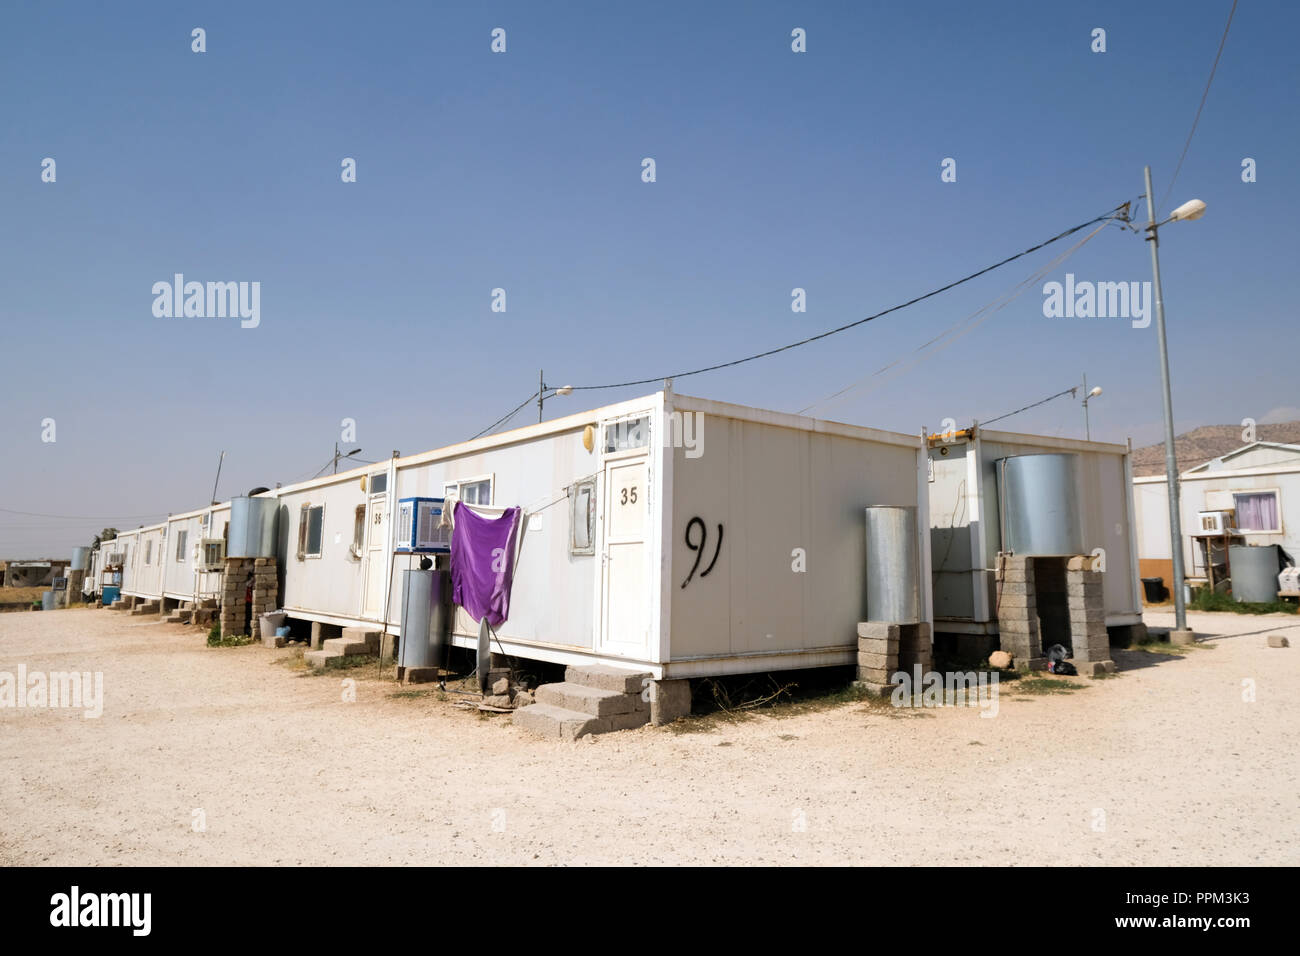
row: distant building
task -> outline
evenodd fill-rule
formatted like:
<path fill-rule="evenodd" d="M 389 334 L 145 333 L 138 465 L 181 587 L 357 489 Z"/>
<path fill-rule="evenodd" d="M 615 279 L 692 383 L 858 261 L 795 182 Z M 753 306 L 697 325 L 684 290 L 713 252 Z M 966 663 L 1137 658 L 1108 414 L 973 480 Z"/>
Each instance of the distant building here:
<path fill-rule="evenodd" d="M 1291 557 L 1300 559 L 1300 445 L 1258 440 L 1183 471 L 1180 476 L 1180 517 L 1184 563 L 1188 578 L 1200 578 L 1200 555 L 1194 537 L 1202 527 L 1201 514 L 1209 512 L 1232 512 L 1230 523 L 1247 545 L 1280 545 Z M 1172 586 L 1172 554 L 1170 543 L 1167 481 L 1164 475 L 1134 477 L 1135 517 L 1138 539 L 1139 566 L 1142 577 L 1162 577 L 1167 588 Z"/>

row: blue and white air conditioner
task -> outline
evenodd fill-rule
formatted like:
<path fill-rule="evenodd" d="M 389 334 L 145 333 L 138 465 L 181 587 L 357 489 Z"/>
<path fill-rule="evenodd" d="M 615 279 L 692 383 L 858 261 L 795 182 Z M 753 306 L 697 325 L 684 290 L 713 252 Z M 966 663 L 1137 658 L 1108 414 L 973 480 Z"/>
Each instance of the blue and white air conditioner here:
<path fill-rule="evenodd" d="M 445 498 L 412 497 L 399 499 L 395 525 L 395 551 L 399 553 L 450 553 L 451 529 L 441 525 Z"/>

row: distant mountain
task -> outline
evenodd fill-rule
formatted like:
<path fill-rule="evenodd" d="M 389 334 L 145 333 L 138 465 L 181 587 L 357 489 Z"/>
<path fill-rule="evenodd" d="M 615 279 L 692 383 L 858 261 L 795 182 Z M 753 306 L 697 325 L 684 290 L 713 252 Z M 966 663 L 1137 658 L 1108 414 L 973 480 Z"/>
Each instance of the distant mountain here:
<path fill-rule="evenodd" d="M 1242 439 L 1243 427 L 1239 425 L 1209 425 L 1199 427 L 1176 437 L 1175 444 L 1179 473 L 1235 450 L 1250 443 Z M 1135 476 L 1165 475 L 1165 444 L 1161 443 L 1133 449 L 1133 472 Z M 1256 426 L 1255 440 L 1293 444 L 1300 444 L 1300 420 L 1282 423 Z"/>

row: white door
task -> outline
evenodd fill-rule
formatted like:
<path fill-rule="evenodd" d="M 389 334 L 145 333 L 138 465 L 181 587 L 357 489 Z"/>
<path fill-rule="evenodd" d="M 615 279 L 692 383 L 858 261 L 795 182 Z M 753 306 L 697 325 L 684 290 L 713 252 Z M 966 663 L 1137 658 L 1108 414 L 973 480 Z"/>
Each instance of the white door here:
<path fill-rule="evenodd" d="M 388 523 L 387 516 L 387 493 L 382 493 L 369 496 L 367 513 L 365 601 L 362 616 L 375 621 L 381 618 L 387 570 Z"/>
<path fill-rule="evenodd" d="M 645 659 L 649 650 L 650 578 L 647 565 L 649 548 L 646 540 L 649 526 L 648 459 L 644 456 L 608 462 L 605 467 L 602 517 L 603 531 L 602 566 L 603 575 L 600 650 L 606 653 Z"/>

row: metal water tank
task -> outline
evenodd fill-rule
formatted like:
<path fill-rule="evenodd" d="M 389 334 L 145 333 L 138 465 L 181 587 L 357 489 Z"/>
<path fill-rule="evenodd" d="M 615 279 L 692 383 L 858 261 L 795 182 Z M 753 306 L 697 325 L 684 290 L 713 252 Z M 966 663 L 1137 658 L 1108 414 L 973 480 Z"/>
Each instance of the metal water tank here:
<path fill-rule="evenodd" d="M 87 564 L 91 549 L 88 547 L 77 547 L 73 549 L 71 564 L 69 570 L 74 571 L 83 571 L 87 569 Z"/>
<path fill-rule="evenodd" d="M 273 497 L 259 498 L 240 496 L 232 498 L 226 555 L 231 558 L 276 557 L 276 537 L 279 500 Z"/>
<path fill-rule="evenodd" d="M 878 506 L 865 508 L 867 621 L 909 624 L 920 622 L 919 571 L 917 532 L 917 513 L 915 507 Z"/>
<path fill-rule="evenodd" d="M 1278 597 L 1278 577 L 1281 565 L 1277 545 L 1256 546 L 1232 545 L 1228 548 L 1233 599 L 1240 602 L 1265 603 L 1276 601 Z"/>
<path fill-rule="evenodd" d="M 1065 556 L 1085 553 L 1079 510 L 1078 456 L 1071 454 L 1032 454 L 999 459 L 996 466 L 1003 550 L 1019 555 L 1038 556 Z"/>
<path fill-rule="evenodd" d="M 404 668 L 442 666 L 449 638 L 451 611 L 449 598 L 451 591 L 450 571 L 442 570 L 412 570 L 403 571 L 400 639 L 397 665 Z"/>

